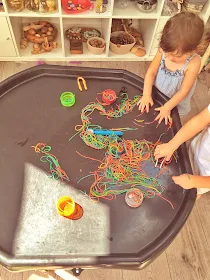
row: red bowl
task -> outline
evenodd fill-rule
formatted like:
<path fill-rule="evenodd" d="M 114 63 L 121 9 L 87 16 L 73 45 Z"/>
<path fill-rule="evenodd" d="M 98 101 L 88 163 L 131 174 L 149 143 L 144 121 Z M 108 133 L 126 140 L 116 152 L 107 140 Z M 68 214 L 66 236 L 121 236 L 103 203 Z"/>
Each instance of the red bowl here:
<path fill-rule="evenodd" d="M 109 89 L 105 90 L 102 92 L 102 98 L 103 102 L 109 105 L 110 105 L 115 102 L 117 97 L 115 92 L 113 90 Z"/>
<path fill-rule="evenodd" d="M 68 7 L 68 0 L 62 0 L 62 7 L 65 12 L 69 14 L 75 14 L 83 12 L 87 10 L 91 7 L 91 2 L 88 0 L 71 0 L 74 5 L 80 4 L 82 8 L 81 10 L 69 10 Z"/>

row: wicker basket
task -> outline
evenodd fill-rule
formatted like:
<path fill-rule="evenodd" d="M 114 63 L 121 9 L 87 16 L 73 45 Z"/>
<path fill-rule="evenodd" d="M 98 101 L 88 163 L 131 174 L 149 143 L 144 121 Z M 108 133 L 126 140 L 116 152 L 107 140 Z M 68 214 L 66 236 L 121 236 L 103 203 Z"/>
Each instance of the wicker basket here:
<path fill-rule="evenodd" d="M 195 0 L 185 0 L 183 1 L 182 10 L 192 12 L 198 14 L 201 12 L 204 6 L 207 2 L 207 0 L 193 1 Z"/>
<path fill-rule="evenodd" d="M 132 38 L 133 42 L 134 43 L 123 45 L 117 45 L 113 43 L 110 40 L 110 49 L 113 53 L 118 54 L 127 54 L 135 44 L 136 43 L 136 39 L 131 35 L 126 32 L 122 31 L 118 31 L 111 33 L 111 37 L 116 37 L 122 34 L 126 34 L 128 36 Z"/>

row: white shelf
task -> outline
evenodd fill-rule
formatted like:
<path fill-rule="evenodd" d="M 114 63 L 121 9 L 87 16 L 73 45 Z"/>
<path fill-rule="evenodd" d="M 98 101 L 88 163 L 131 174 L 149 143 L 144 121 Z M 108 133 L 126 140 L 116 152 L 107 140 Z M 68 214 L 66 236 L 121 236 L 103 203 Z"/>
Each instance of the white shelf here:
<path fill-rule="evenodd" d="M 104 50 L 104 53 L 100 55 L 95 55 L 89 52 L 88 48 L 86 43 L 83 43 L 83 54 L 71 54 L 69 50 L 69 44 L 68 40 L 65 40 L 65 51 L 66 55 L 65 55 L 69 60 L 74 59 L 79 61 L 84 59 L 85 57 L 88 60 L 96 59 L 99 60 L 102 58 L 106 59 L 106 53 Z"/>
<path fill-rule="evenodd" d="M 96 13 L 94 9 L 92 10 L 88 10 L 82 13 L 75 14 L 71 14 L 65 13 L 66 12 L 62 10 L 62 12 L 61 14 L 63 18 L 111 18 L 112 16 L 112 8 L 111 3 L 110 3 L 107 8 L 107 11 L 103 13 Z"/>
<path fill-rule="evenodd" d="M 99 14 L 94 11 L 86 11 L 86 12 L 79 14 L 67 14 L 64 12 L 62 12 L 62 17 L 65 18 L 99 18 L 97 19 L 104 18 L 111 18 L 111 13 L 110 11 L 104 12 L 106 13 Z"/>
<path fill-rule="evenodd" d="M 44 18 L 48 17 L 47 18 L 51 17 L 49 18 L 58 18 L 60 17 L 60 13 L 58 12 L 53 13 L 49 14 L 45 13 L 37 13 L 32 11 L 24 10 L 21 13 L 21 17 L 31 17 L 35 18 L 34 17 Z M 9 10 L 8 15 L 11 17 L 20 17 L 20 12 L 15 12 L 10 9 Z"/>
<path fill-rule="evenodd" d="M 11 44 L 10 49 L 13 47 L 16 56 L 12 55 L 8 56 L 0 57 L 0 61 L 35 61 L 39 60 L 54 61 L 135 61 L 151 61 L 156 53 L 158 46 L 159 35 L 162 30 L 165 23 L 170 17 L 161 15 L 163 10 L 164 0 L 159 0 L 156 9 L 150 13 L 144 13 L 138 10 L 136 3 L 131 1 L 126 9 L 119 8 L 114 4 L 114 0 L 108 0 L 109 2 L 106 13 L 97 14 L 94 9 L 78 14 L 67 14 L 62 9 L 61 0 L 58 0 L 58 12 L 47 14 L 43 14 L 26 10 L 26 9 L 20 12 L 13 11 L 7 4 L 6 0 L 2 0 L 4 5 L 5 12 L 0 12 L 0 20 L 4 17 L 8 24 L 8 29 L 5 34 L 10 34 L 9 41 L 6 45 Z M 145 44 L 146 54 L 144 57 L 138 57 L 130 52 L 124 55 L 119 55 L 112 53 L 109 49 L 111 31 L 112 19 L 133 19 L 133 26 L 139 30 L 143 35 L 143 39 Z M 32 45 L 31 43 L 26 50 L 20 50 L 20 42 L 22 35 L 22 24 L 42 20 L 43 18 L 56 26 L 58 30 L 58 36 L 56 40 L 58 42 L 59 48 L 55 49 L 49 53 L 44 53 L 37 55 L 31 55 Z M 106 42 L 106 49 L 104 53 L 100 55 L 91 54 L 88 50 L 86 42 L 83 45 L 83 54 L 79 55 L 71 55 L 69 49 L 69 43 L 65 36 L 65 31 L 69 28 L 74 26 L 91 27 L 100 30 Z M 210 0 L 209 0 L 200 14 L 205 23 L 209 20 L 210 12 Z M 8 41 L 8 36 L 4 38 L 4 32 L 3 33 L 3 38 Z"/>
<path fill-rule="evenodd" d="M 97 19 L 104 18 L 111 18 L 111 16 L 112 16 L 110 11 L 104 12 L 106 13 L 99 14 L 94 11 L 90 11 L 90 10 L 83 13 L 79 14 L 67 14 L 64 12 L 63 11 L 61 16 L 64 18 L 99 18 Z"/>
<path fill-rule="evenodd" d="M 41 13 L 32 11 L 25 9 L 20 12 L 17 12 L 13 10 L 7 5 L 7 8 L 8 16 L 15 17 L 49 17 L 47 18 L 52 17 L 59 17 L 60 15 L 60 14 L 59 10 L 58 10 L 53 13 Z"/>
<path fill-rule="evenodd" d="M 142 57 L 138 57 L 133 54 L 130 51 L 127 55 L 126 53 L 126 58 L 127 56 L 128 60 L 135 61 L 146 61 L 148 60 L 148 56 L 146 55 Z M 120 55 L 113 53 L 110 49 L 109 51 L 109 58 L 111 58 L 113 60 L 123 60 L 123 59 L 125 55 Z"/>

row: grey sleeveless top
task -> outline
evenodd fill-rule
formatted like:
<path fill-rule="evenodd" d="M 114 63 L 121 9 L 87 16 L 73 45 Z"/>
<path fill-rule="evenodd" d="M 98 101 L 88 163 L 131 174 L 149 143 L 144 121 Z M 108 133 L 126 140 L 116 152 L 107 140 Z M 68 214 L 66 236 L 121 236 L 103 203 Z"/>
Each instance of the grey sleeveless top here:
<path fill-rule="evenodd" d="M 181 69 L 181 70 L 172 71 L 168 70 L 165 66 L 165 54 L 163 53 L 161 61 L 155 81 L 154 85 L 158 90 L 168 97 L 171 98 L 178 92 L 184 79 L 184 72 L 187 66 L 193 57 L 197 55 L 197 54 L 192 55 L 188 57 L 185 63 Z M 184 100 L 178 104 L 178 110 L 180 115 L 185 115 L 190 112 L 191 108 L 190 104 L 190 100 L 195 90 L 196 84 L 196 80 L 188 94 Z"/>

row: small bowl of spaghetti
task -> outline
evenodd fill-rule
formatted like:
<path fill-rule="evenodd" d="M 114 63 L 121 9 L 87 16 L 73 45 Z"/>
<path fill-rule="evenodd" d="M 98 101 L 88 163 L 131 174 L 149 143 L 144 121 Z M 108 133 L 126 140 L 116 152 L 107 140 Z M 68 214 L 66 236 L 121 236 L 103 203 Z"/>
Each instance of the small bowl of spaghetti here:
<path fill-rule="evenodd" d="M 134 188 L 126 192 L 125 198 L 125 202 L 132 208 L 136 208 L 140 206 L 142 204 L 144 196 L 142 192 L 138 189 L 136 188 Z"/>
<path fill-rule="evenodd" d="M 108 90 L 104 90 L 102 93 L 102 98 L 103 102 L 107 104 L 108 105 L 110 105 L 115 102 L 117 97 L 116 93 L 112 90 L 111 89 L 107 89 Z"/>

